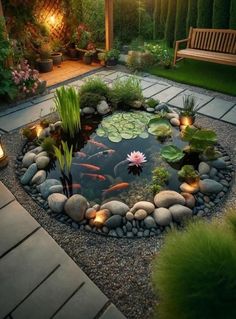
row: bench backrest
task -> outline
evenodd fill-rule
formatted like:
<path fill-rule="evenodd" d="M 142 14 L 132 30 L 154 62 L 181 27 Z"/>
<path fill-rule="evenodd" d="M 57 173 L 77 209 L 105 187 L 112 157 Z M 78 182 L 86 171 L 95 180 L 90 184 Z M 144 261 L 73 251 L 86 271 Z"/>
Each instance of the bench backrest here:
<path fill-rule="evenodd" d="M 194 49 L 198 49 L 202 50 L 218 52 L 223 53 L 236 54 L 236 30 L 224 29 L 204 29 L 192 28 L 190 29 L 189 38 L 189 43 L 188 47 Z"/>

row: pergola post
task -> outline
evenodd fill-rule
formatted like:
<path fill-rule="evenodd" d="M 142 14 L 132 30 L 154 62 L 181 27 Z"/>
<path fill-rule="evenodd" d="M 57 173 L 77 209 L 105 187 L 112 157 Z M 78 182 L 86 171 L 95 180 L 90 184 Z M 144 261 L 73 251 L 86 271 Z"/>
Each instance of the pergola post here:
<path fill-rule="evenodd" d="M 110 51 L 113 45 L 113 0 L 105 0 L 105 21 L 106 39 L 106 50 Z"/>
<path fill-rule="evenodd" d="M 1 0 L 0 1 L 0 18 L 5 16 L 3 14 L 3 9 Z"/>

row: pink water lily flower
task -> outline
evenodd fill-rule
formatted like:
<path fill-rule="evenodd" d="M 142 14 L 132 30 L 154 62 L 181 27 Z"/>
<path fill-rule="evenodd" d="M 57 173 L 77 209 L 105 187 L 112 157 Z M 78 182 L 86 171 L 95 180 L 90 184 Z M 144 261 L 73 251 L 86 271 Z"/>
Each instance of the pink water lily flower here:
<path fill-rule="evenodd" d="M 140 166 L 144 163 L 147 162 L 145 155 L 145 154 L 138 151 L 134 151 L 129 154 L 127 154 L 127 159 L 130 163 L 129 162 L 129 166 L 135 166 L 139 167 Z"/>

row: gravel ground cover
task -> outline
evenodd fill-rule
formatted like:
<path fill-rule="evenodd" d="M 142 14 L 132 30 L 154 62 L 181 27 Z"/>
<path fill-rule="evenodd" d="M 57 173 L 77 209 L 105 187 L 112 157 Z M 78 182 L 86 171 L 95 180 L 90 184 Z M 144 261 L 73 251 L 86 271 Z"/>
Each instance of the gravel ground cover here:
<path fill-rule="evenodd" d="M 106 238 L 92 233 L 83 231 L 79 232 L 59 222 L 47 215 L 45 211 L 36 204 L 24 190 L 15 175 L 15 159 L 22 147 L 23 141 L 18 131 L 2 136 L 10 158 L 9 166 L 0 173 L 0 179 L 11 191 L 17 199 L 42 226 L 73 259 L 81 268 L 126 316 L 129 319 L 136 319 L 151 318 L 156 299 L 153 293 L 150 281 L 151 269 L 151 264 L 153 257 L 159 250 L 163 242 L 163 237 L 142 238 L 133 240 L 125 239 Z M 197 124 L 210 128 L 215 129 L 218 135 L 219 142 L 231 156 L 235 168 L 236 166 L 236 127 L 232 125 L 224 123 L 204 117 L 198 117 Z M 214 215 L 220 219 L 224 211 L 229 207 L 235 206 L 236 202 L 236 195 L 235 176 L 234 183 L 226 203 L 221 203 Z"/>

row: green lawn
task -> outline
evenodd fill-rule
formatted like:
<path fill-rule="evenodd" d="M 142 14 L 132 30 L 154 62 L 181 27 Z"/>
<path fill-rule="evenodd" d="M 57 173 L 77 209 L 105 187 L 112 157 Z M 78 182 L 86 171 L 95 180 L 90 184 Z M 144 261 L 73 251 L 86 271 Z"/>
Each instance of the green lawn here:
<path fill-rule="evenodd" d="M 191 85 L 193 85 L 227 94 L 236 96 L 236 67 L 205 62 L 187 59 L 177 63 L 176 67 L 171 69 L 165 69 L 160 66 L 154 66 L 149 69 L 148 72 L 154 75 L 166 78 L 175 81 Z"/>

